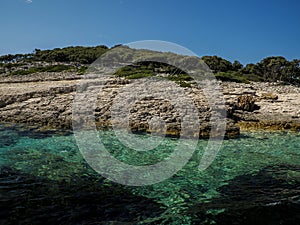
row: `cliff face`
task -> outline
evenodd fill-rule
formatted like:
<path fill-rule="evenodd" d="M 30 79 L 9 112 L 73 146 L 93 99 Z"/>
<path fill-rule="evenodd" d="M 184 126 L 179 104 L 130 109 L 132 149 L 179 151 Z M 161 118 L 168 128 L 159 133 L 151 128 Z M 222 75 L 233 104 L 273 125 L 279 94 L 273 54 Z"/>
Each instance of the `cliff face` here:
<path fill-rule="evenodd" d="M 68 73 L 43 73 L 32 76 L 20 76 L 1 78 L 0 83 L 0 122 L 8 122 L 22 124 L 34 125 L 42 129 L 50 129 L 54 128 L 67 129 L 72 129 L 72 108 L 77 86 L 81 80 L 81 76 Z M 227 113 L 227 120 L 226 137 L 238 137 L 240 129 L 283 129 L 300 130 L 300 88 L 292 86 L 279 86 L 275 84 L 265 83 L 240 84 L 230 82 L 226 83 L 224 81 L 221 85 L 226 103 Z M 153 116 L 158 116 L 165 122 L 167 135 L 174 136 L 178 136 L 181 128 L 181 120 L 176 109 L 170 102 L 153 97 L 150 97 L 139 100 L 130 111 L 129 122 L 132 131 L 141 132 L 151 132 L 154 128 L 149 125 Z M 97 97 L 94 114 L 96 126 L 103 127 L 111 126 L 111 107 L 120 90 L 129 85 L 134 85 L 135 80 L 125 80 L 120 78 L 108 77 L 101 81 L 106 84 Z M 188 97 L 192 99 L 198 111 L 199 119 L 199 133 L 201 137 L 205 138 L 209 136 L 211 111 L 202 91 L 196 88 L 185 88 Z M 128 103 L 124 99 L 124 105 Z"/>

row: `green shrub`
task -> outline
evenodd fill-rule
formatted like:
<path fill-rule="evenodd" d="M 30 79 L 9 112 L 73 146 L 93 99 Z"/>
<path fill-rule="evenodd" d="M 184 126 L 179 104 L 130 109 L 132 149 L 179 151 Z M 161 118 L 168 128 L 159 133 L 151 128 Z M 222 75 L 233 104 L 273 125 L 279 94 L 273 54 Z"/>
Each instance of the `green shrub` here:
<path fill-rule="evenodd" d="M 87 66 L 82 66 L 78 68 L 77 69 L 77 73 L 81 75 L 85 74 L 88 68 Z"/>
<path fill-rule="evenodd" d="M 127 79 L 138 79 L 142 78 L 155 76 L 160 73 L 168 73 L 171 74 L 167 76 L 166 79 L 173 81 L 182 87 L 191 87 L 191 84 L 187 82 L 192 80 L 194 79 L 187 74 L 186 74 L 181 70 L 175 68 L 175 67 L 162 63 L 152 62 L 149 61 L 145 62 L 140 62 L 137 64 L 133 65 L 125 66 L 119 69 L 114 74 L 120 77 L 124 77 Z"/>
<path fill-rule="evenodd" d="M 168 75 L 167 78 L 168 80 L 175 81 L 192 81 L 193 79 L 192 77 L 187 74 L 180 74 L 176 75 L 172 74 L 173 75 Z"/>
<path fill-rule="evenodd" d="M 42 72 L 60 72 L 73 69 L 74 68 L 73 66 L 65 65 L 52 65 L 54 66 L 41 67 Z"/>
<path fill-rule="evenodd" d="M 132 74 L 125 77 L 128 79 L 138 79 L 142 78 L 149 77 L 153 76 L 153 74 L 147 73 L 134 73 L 136 74 Z"/>
<path fill-rule="evenodd" d="M 29 68 L 31 69 L 23 70 L 18 70 L 13 72 L 12 75 L 26 75 L 35 73 L 40 72 L 39 69 L 40 68 Z"/>
<path fill-rule="evenodd" d="M 119 69 L 115 72 L 115 76 L 116 75 L 120 77 L 124 77 L 130 79 L 137 79 L 140 77 L 138 76 L 146 77 L 141 75 L 142 74 L 147 74 L 147 76 L 149 75 L 154 76 L 155 74 L 153 70 L 143 66 L 139 67 L 130 66 L 126 66 Z M 136 77 L 137 78 L 132 78 L 132 77 Z"/>
<path fill-rule="evenodd" d="M 219 72 L 215 74 L 216 78 L 217 79 L 223 81 L 227 81 L 241 83 L 249 83 L 249 81 L 246 76 L 245 76 L 242 74 L 238 72 L 228 71 L 230 72 Z"/>
<path fill-rule="evenodd" d="M 185 81 L 176 81 L 177 84 L 182 87 L 191 87 L 191 84 Z"/>
<path fill-rule="evenodd" d="M 36 67 L 30 68 L 26 70 L 18 70 L 13 72 L 12 75 L 26 75 L 41 72 L 56 72 L 69 71 L 75 68 L 73 66 L 65 65 L 50 65 L 52 66 L 40 67 Z"/>

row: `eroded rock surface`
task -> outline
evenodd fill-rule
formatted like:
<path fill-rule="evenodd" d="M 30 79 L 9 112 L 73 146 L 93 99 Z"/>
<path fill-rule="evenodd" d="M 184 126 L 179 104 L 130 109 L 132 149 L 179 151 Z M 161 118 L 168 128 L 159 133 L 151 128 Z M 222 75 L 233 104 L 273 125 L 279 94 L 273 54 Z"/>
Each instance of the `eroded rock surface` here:
<path fill-rule="evenodd" d="M 35 125 L 42 129 L 60 128 L 72 129 L 72 108 L 78 84 L 82 81 L 82 76 L 73 74 L 42 73 L 28 76 L 3 77 L 0 82 L 0 121 L 23 124 Z M 229 82 L 220 83 L 226 103 L 227 117 L 227 124 L 226 133 L 227 137 L 237 137 L 240 129 L 283 129 L 300 130 L 300 88 L 293 86 L 285 86 L 269 83 L 258 83 L 244 84 Z M 163 98 L 166 87 L 159 83 L 147 96 L 140 97 L 130 110 L 129 121 L 130 129 L 135 132 L 151 132 L 166 129 L 168 136 L 179 136 L 181 129 L 181 117 L 173 103 Z M 97 83 L 102 85 L 95 98 L 97 102 L 92 102 L 93 98 L 85 98 L 84 101 L 95 105 L 94 111 L 96 126 L 101 127 L 112 126 L 111 108 L 116 98 L 120 93 L 124 93 L 124 88 L 134 85 L 137 80 L 127 80 L 110 76 L 97 78 Z M 201 89 L 193 88 L 183 88 L 187 98 L 193 101 L 198 111 L 199 119 L 199 133 L 201 137 L 209 137 L 211 129 L 210 119 L 211 115 L 211 109 Z M 153 118 L 158 118 L 165 122 L 165 127 L 156 127 Z M 161 92 L 162 97 L 151 96 L 151 93 Z M 128 104 L 124 98 L 120 104 Z M 174 99 L 179 98 L 174 91 Z M 88 84 L 88 88 L 94 87 Z M 99 88 L 98 84 L 93 88 Z"/>
<path fill-rule="evenodd" d="M 226 100 L 230 105 L 234 105 L 237 99 L 242 95 L 251 95 L 255 99 L 255 103 L 258 108 L 252 112 L 249 112 L 241 110 L 236 110 L 232 113 L 232 117 L 234 117 L 237 124 L 242 130 L 255 130 L 259 129 L 264 130 L 287 130 L 300 131 L 300 87 L 289 85 L 281 85 L 277 83 L 271 83 L 259 82 L 248 84 L 230 83 L 224 82 L 222 85 L 224 89 L 224 93 Z"/>

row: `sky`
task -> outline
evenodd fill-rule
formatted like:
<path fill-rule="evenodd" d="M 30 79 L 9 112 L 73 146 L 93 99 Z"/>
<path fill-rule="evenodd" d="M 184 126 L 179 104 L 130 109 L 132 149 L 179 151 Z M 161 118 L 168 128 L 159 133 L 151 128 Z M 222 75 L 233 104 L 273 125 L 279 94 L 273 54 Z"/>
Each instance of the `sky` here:
<path fill-rule="evenodd" d="M 163 0 L 0 0 L 0 23 L 1 27 L 0 40 L 0 54 L 30 53 L 36 49 L 51 49 L 59 47 L 76 46 L 91 46 L 104 45 L 111 47 L 117 44 L 124 44 L 136 41 L 149 40 L 161 40 L 175 43 L 187 48 L 199 56 L 208 55 L 217 55 L 231 61 L 237 60 L 244 64 L 257 62 L 268 56 L 283 56 L 290 60 L 300 57 L 300 0 Z"/>

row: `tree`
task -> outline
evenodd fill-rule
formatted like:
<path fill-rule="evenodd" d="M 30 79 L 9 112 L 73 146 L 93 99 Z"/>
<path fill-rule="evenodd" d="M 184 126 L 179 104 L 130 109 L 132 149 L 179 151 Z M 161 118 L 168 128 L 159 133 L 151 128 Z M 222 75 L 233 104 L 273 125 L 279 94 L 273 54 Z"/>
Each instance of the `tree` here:
<path fill-rule="evenodd" d="M 235 60 L 232 65 L 234 71 L 238 71 L 243 68 L 243 66 L 239 61 Z"/>
<path fill-rule="evenodd" d="M 204 56 L 200 59 L 202 59 L 214 73 L 221 72 L 233 71 L 233 67 L 232 63 L 220 57 L 216 56 Z"/>
<path fill-rule="evenodd" d="M 282 70 L 282 72 L 284 76 L 284 81 L 290 83 L 296 84 L 300 84 L 300 60 L 295 59 L 290 62 L 289 62 L 288 66 L 284 67 Z"/>
<path fill-rule="evenodd" d="M 248 64 L 243 68 L 241 70 L 242 73 L 247 74 L 253 74 L 258 75 L 260 74 L 259 67 L 255 64 L 251 63 L 249 64 Z"/>
<path fill-rule="evenodd" d="M 257 65 L 259 68 L 260 74 L 265 80 L 270 81 L 278 81 L 276 80 L 282 81 L 287 79 L 285 69 L 286 71 L 286 67 L 288 67 L 290 63 L 284 57 L 280 56 L 270 56 L 272 57 L 268 57 L 260 61 Z"/>

